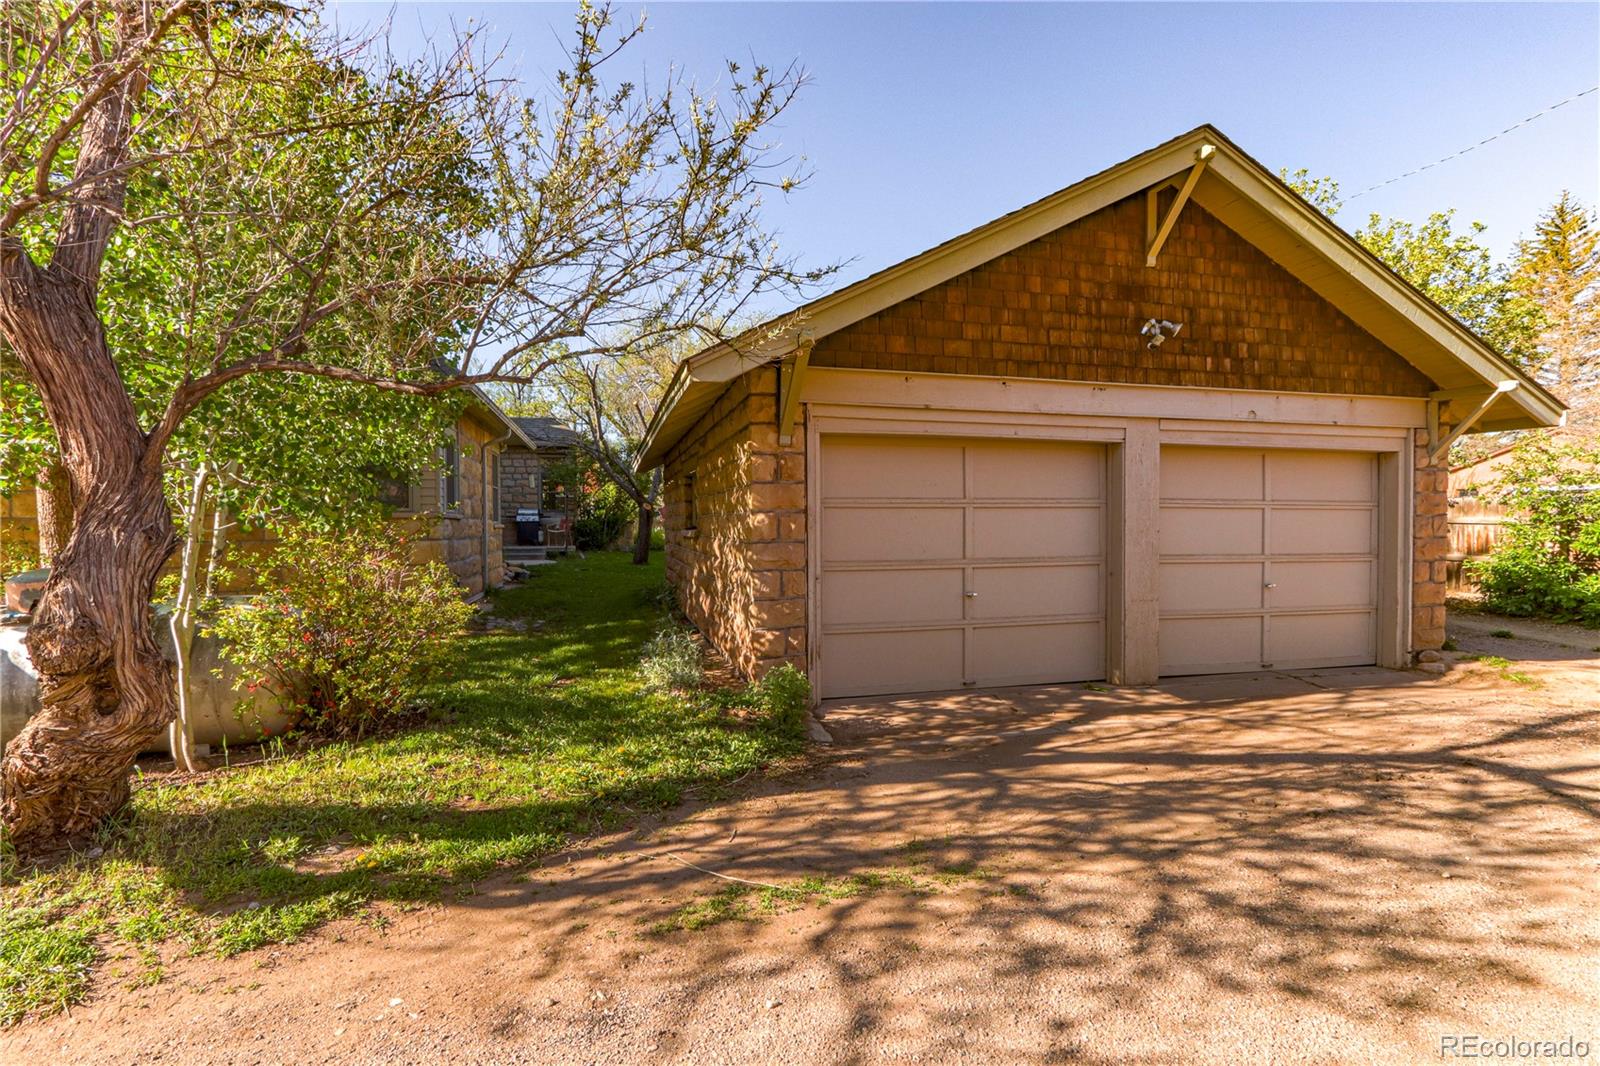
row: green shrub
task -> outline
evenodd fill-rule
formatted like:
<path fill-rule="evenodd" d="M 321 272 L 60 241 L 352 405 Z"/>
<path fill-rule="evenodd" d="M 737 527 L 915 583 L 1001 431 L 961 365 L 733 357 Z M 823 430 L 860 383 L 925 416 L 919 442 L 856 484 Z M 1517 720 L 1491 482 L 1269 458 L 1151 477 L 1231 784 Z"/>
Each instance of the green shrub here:
<path fill-rule="evenodd" d="M 39 568 L 40 561 L 37 549 L 31 544 L 18 540 L 8 540 L 0 539 L 0 577 L 8 577 L 31 570 Z"/>
<path fill-rule="evenodd" d="M 691 688 L 699 684 L 703 676 L 699 646 L 689 630 L 669 625 L 658 632 L 656 636 L 646 643 L 640 665 L 640 672 L 647 686 L 662 691 Z"/>
<path fill-rule="evenodd" d="M 1529 615 L 1600 626 L 1600 489 L 1600 448 L 1585 443 L 1568 443 L 1543 435 L 1531 437 L 1518 446 L 1497 483 L 1490 487 L 1487 498 L 1506 506 L 1511 515 L 1504 536 L 1488 559 L 1468 562 L 1467 573 L 1480 585 L 1487 609 L 1510 615 Z"/>
<path fill-rule="evenodd" d="M 767 722 L 782 733 L 803 734 L 811 693 L 809 682 L 805 675 L 791 664 L 785 663 L 768 672 L 753 688 L 757 703 Z"/>
<path fill-rule="evenodd" d="M 636 513 L 636 507 L 632 500 L 613 483 L 603 482 L 585 494 L 580 503 L 579 514 L 573 524 L 573 544 L 581 551 L 603 550 L 614 544 L 623 533 Z"/>
<path fill-rule="evenodd" d="M 415 563 L 407 539 L 395 536 L 392 528 L 369 528 L 330 534 L 298 529 L 286 534 L 274 559 L 288 583 L 257 597 L 252 603 L 223 610 L 212 629 L 224 642 L 224 655 L 244 668 L 242 686 L 249 692 L 268 685 L 309 728 L 332 735 L 361 735 L 375 720 L 414 707 L 424 686 L 438 675 L 472 612 L 446 567 L 439 562 Z"/>

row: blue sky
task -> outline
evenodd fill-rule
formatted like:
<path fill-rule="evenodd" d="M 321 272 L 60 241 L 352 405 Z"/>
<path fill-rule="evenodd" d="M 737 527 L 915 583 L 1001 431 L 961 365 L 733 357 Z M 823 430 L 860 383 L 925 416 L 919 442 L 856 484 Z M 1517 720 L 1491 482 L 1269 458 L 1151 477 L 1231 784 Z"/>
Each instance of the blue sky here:
<path fill-rule="evenodd" d="M 1338 178 L 1346 195 L 1466 147 L 1600 81 L 1600 4 L 1338 4 L 1258 3 L 938 4 L 667 3 L 648 5 L 649 29 L 617 63 L 613 78 L 661 77 L 672 63 L 712 84 L 727 57 L 779 66 L 798 59 L 813 79 L 778 132 L 785 149 L 804 155 L 816 174 L 803 191 L 769 202 L 768 217 L 784 245 L 810 263 L 853 259 L 840 281 L 864 276 L 1208 120 L 1270 167 L 1303 167 Z M 1338 220 L 1352 229 L 1372 211 L 1414 220 L 1448 206 L 1489 225 L 1485 240 L 1503 255 L 1563 187 L 1592 206 L 1600 196 L 1600 95 L 1594 93 L 1463 157 L 1351 201 Z M 554 4 L 340 4 L 335 11 L 347 27 L 392 15 L 397 46 L 404 54 L 457 25 L 480 24 L 505 45 L 509 68 L 531 86 L 544 85 L 560 63 L 559 41 L 571 26 L 570 6 Z"/>

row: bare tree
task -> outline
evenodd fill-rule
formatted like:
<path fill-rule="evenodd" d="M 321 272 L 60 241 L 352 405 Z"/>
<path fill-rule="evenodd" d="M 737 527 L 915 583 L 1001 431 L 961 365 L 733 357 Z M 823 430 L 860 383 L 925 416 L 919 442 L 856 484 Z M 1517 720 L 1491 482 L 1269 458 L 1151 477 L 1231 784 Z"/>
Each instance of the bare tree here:
<path fill-rule="evenodd" d="M 619 358 L 574 360 L 559 367 L 551 376 L 549 394 L 554 407 L 575 425 L 583 437 L 582 449 L 602 475 L 634 503 L 637 514 L 633 561 L 639 565 L 647 564 L 655 517 L 659 510 L 660 471 L 639 474 L 633 470 L 633 457 L 647 430 L 651 415 L 672 375 L 679 349 L 688 355 L 687 346 L 661 345 Z"/>
<path fill-rule="evenodd" d="M 464 36 L 422 61 L 404 65 L 385 53 L 383 38 L 343 39 L 321 29 L 312 12 L 272 0 L 80 0 L 1 9 L 6 95 L 0 121 L 0 339 L 37 389 L 55 434 L 77 516 L 37 608 L 28 646 L 39 672 L 42 709 L 4 753 L 2 818 L 9 839 L 24 853 L 94 827 L 126 801 L 131 761 L 175 716 L 173 680 L 152 636 L 149 603 L 156 577 L 174 548 L 174 524 L 162 483 L 163 455 L 186 419 L 211 397 L 253 374 L 313 375 L 424 396 L 478 382 L 533 381 L 570 360 L 606 360 L 668 343 L 764 291 L 814 280 L 778 254 L 758 221 L 763 190 L 792 187 L 800 175 L 763 140 L 804 82 L 800 70 L 728 67 L 726 88 L 710 96 L 678 76 L 656 90 L 601 81 L 601 71 L 643 26 L 614 29 L 610 9 L 581 6 L 566 65 L 543 102 L 499 78 L 480 41 Z M 251 234 L 230 260 L 201 262 L 164 321 L 138 324 L 210 340 L 190 345 L 176 372 L 129 387 L 140 358 L 137 330 L 107 327 L 101 297 L 111 244 L 130 233 L 183 242 L 199 226 Z M 284 186 L 307 190 L 293 198 L 266 194 Z"/>

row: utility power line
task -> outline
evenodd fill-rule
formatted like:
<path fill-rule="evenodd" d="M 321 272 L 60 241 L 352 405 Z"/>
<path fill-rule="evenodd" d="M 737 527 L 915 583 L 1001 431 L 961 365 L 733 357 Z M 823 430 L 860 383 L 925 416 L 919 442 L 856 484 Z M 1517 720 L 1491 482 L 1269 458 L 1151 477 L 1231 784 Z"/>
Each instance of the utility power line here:
<path fill-rule="evenodd" d="M 1492 142 L 1516 130 L 1557 109 L 1600 90 L 1600 86 L 1595 86 L 1560 101 L 1470 146 L 1450 154 L 1439 159 L 1363 189 L 1349 196 L 1346 200 L 1352 200 L 1366 194 L 1455 159 Z"/>

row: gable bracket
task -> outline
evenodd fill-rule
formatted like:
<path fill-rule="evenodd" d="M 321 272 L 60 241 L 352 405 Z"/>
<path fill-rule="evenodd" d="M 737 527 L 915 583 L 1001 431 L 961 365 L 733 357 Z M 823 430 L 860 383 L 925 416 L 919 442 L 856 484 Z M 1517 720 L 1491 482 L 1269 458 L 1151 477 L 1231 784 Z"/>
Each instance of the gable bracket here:
<path fill-rule="evenodd" d="M 804 332 L 799 338 L 794 355 L 780 364 L 779 379 L 779 444 L 788 445 L 792 442 L 793 432 L 798 412 L 798 400 L 815 340 L 809 332 Z"/>
<path fill-rule="evenodd" d="M 1196 161 L 1165 215 L 1150 237 L 1146 258 L 1147 267 L 1155 267 L 1159 253 L 1170 234 L 1182 209 L 1188 201 L 1194 189 L 1216 149 L 1214 145 L 1204 144 L 1195 153 Z M 1155 198 L 1160 188 L 1149 191 L 1147 195 L 1147 224 L 1153 221 L 1157 212 Z"/>
<path fill-rule="evenodd" d="M 1478 390 L 1463 394 L 1465 390 L 1445 390 L 1431 394 L 1428 403 L 1429 459 L 1430 465 L 1439 463 L 1448 453 L 1450 448 L 1460 437 L 1471 429 L 1500 397 L 1519 388 L 1520 382 L 1513 380 L 1502 380 L 1487 395 Z M 1441 439 L 1440 435 L 1452 407 L 1456 402 L 1472 398 L 1480 398 L 1478 405 L 1463 418 L 1455 423 Z"/>

